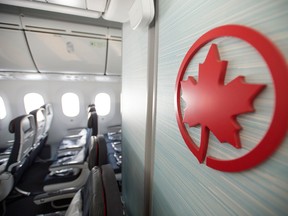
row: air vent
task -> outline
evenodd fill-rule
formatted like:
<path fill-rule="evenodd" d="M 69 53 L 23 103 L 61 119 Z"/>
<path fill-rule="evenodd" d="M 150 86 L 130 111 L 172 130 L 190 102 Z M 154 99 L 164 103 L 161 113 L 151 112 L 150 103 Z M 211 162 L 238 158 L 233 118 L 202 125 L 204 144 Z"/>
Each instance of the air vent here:
<path fill-rule="evenodd" d="M 25 25 L 25 29 L 28 30 L 30 30 L 42 32 L 55 32 L 64 33 L 67 31 L 63 29 L 51 28 L 36 26 L 29 25 Z"/>
<path fill-rule="evenodd" d="M 100 38 L 107 38 L 107 27 L 101 27 L 93 25 L 89 25 L 85 24 L 69 22 L 65 21 L 59 21 L 51 19 L 35 17 L 25 16 L 23 17 L 22 18 L 22 22 L 25 30 L 30 31 L 48 33 L 53 33 L 65 35 L 71 35 L 87 37 Z"/>
<path fill-rule="evenodd" d="M 8 23 L 0 22 L 0 26 L 4 28 L 5 28 L 20 29 L 20 25 L 18 24 Z"/>
<path fill-rule="evenodd" d="M 71 33 L 74 34 L 85 36 L 90 36 L 100 38 L 98 37 L 102 38 L 106 38 L 106 35 L 104 34 L 100 34 L 89 32 L 75 31 L 72 30 Z"/>
<path fill-rule="evenodd" d="M 122 40 L 122 31 L 119 29 L 109 28 L 108 38 L 114 40 Z"/>
<path fill-rule="evenodd" d="M 110 35 L 110 39 L 114 40 L 112 39 L 118 40 L 122 40 L 122 37 L 120 36 L 116 36 Z"/>
<path fill-rule="evenodd" d="M 0 26 L 1 28 L 16 29 L 21 29 L 21 24 L 20 20 L 19 15 L 14 14 L 0 13 Z"/>

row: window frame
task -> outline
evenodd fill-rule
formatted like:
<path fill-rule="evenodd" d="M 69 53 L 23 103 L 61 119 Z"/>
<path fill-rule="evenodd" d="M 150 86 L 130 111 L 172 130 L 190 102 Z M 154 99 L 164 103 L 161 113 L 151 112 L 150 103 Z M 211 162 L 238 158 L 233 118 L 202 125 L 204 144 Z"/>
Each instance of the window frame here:
<path fill-rule="evenodd" d="M 78 95 L 76 93 L 72 92 L 65 92 L 67 93 L 63 93 L 61 97 L 61 103 L 62 113 L 67 117 L 75 117 L 79 116 L 80 112 L 80 99 Z M 74 99 L 69 98 L 70 102 L 68 102 L 68 105 L 66 101 L 64 101 L 66 104 L 63 103 L 63 100 L 67 100 L 66 97 L 73 97 L 75 96 L 76 96 Z M 76 101 L 74 101 L 76 99 L 78 104 L 78 108 L 76 109 L 75 109 L 75 105 Z M 71 105 L 73 105 L 73 108 L 74 110 L 71 109 Z M 72 103 L 72 99 L 74 100 L 73 101 Z"/>
<path fill-rule="evenodd" d="M 97 93 L 94 100 L 95 104 L 96 113 L 100 116 L 106 116 L 110 114 L 111 112 L 111 97 L 108 93 L 104 92 L 99 92 L 101 93 Z M 106 106 L 108 107 L 103 108 L 103 103 L 107 102 L 109 101 L 108 105 Z M 106 110 L 102 111 L 104 110 L 102 109 L 107 109 L 107 112 Z M 102 104 L 102 106 L 100 105 L 98 104 Z M 100 96 L 100 100 L 99 98 Z M 104 100 L 103 98 L 104 96 Z"/>
<path fill-rule="evenodd" d="M 0 116 L 0 120 L 5 119 L 7 116 L 7 111 L 4 100 L 2 96 L 0 96 L 0 111 L 1 109 Z"/>
<path fill-rule="evenodd" d="M 32 111 L 39 108 L 45 104 L 45 102 L 44 98 L 40 93 L 34 92 L 29 92 L 31 93 L 26 93 L 23 98 L 24 104 L 24 106 L 26 114 L 28 114 Z M 38 98 L 39 100 L 35 103 L 35 98 Z M 32 101 L 34 102 L 31 104 L 29 104 L 31 100 Z M 29 95 L 34 95 L 34 98 L 31 98 L 31 97 L 33 97 Z M 29 97 L 27 100 L 28 95 L 30 97 L 30 98 Z M 39 97 L 37 96 L 41 96 Z"/>

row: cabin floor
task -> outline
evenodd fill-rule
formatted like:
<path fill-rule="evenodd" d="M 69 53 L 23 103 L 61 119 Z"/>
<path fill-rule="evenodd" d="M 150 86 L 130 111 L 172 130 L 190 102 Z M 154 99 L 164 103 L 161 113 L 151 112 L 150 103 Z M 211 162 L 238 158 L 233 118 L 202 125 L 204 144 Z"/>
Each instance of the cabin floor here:
<path fill-rule="evenodd" d="M 37 205 L 33 203 L 34 197 L 38 194 L 43 193 L 44 180 L 45 176 L 49 173 L 49 167 L 51 164 L 50 160 L 47 162 L 37 162 L 33 164 L 30 168 L 23 176 L 17 187 L 22 190 L 31 192 L 31 195 L 27 196 L 20 193 L 15 190 L 5 199 L 1 206 L 1 215 L 4 216 L 34 216 L 38 214 L 42 214 L 51 212 L 55 212 L 55 208 L 52 207 L 50 203 L 43 205 Z M 64 210 L 62 208 L 58 210 Z"/>
<path fill-rule="evenodd" d="M 33 201 L 35 196 L 44 192 L 43 190 L 45 177 L 49 174 L 49 167 L 53 161 L 43 161 L 39 160 L 36 162 L 25 172 L 17 186 L 20 190 L 32 192 L 29 196 L 20 193 L 14 189 L 11 193 L 5 200 L 1 202 L 0 209 L 0 215 L 3 216 L 40 216 L 43 214 L 52 213 L 51 215 L 64 215 L 63 213 L 67 208 L 71 200 L 71 199 L 60 200 L 56 202 L 52 203 L 48 203 L 40 205 L 36 205 Z M 108 161 L 112 166 L 114 170 L 116 175 L 121 176 L 121 167 L 114 156 L 115 155 L 115 151 L 112 146 L 113 141 L 109 140 L 107 134 L 104 135 L 107 145 L 107 157 Z M 51 149 L 44 148 L 40 155 L 49 155 L 48 151 Z M 121 178 L 118 182 L 119 189 L 121 193 Z M 67 206 L 63 207 L 55 208 L 55 206 Z"/>

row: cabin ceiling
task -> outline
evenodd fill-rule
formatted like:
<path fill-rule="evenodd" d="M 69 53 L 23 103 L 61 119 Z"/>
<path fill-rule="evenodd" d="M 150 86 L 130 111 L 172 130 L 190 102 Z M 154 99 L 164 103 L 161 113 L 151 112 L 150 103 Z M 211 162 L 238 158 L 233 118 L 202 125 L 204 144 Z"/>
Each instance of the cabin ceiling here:
<path fill-rule="evenodd" d="M 129 21 L 129 11 L 131 7 L 135 0 L 81 0 L 0 0 L 0 4 L 17 7 L 17 8 L 22 10 L 29 9 L 35 10 L 41 13 L 44 12 L 49 12 L 80 17 L 93 19 L 104 18 L 104 20 L 115 22 L 122 23 Z"/>
<path fill-rule="evenodd" d="M 107 0 L 0 0 L 0 80 L 15 79 L 43 79 L 43 80 L 56 78 L 66 80 L 93 80 L 92 76 L 121 76 L 122 72 L 122 23 L 129 22 L 132 29 L 147 27 L 153 19 L 154 15 L 154 0 Z"/>
<path fill-rule="evenodd" d="M 122 62 L 121 42 L 122 32 L 121 34 L 122 23 L 106 20 L 101 17 L 95 17 L 91 16 L 91 12 L 86 9 L 72 8 L 72 6 L 54 5 L 61 8 L 62 12 L 45 10 L 43 5 L 39 10 L 33 3 L 33 7 L 29 3 L 27 7 L 23 3 L 28 1 L 8 1 L 12 4 L 5 4 L 0 0 L 0 49 L 0 80 L 52 80 L 75 81 L 119 81 L 121 76 Z M 47 0 L 40 3 L 46 5 L 50 4 Z M 22 2 L 19 7 L 15 5 Z M 32 2 L 38 5 L 40 2 Z M 68 8 L 67 12 L 63 8 Z"/>

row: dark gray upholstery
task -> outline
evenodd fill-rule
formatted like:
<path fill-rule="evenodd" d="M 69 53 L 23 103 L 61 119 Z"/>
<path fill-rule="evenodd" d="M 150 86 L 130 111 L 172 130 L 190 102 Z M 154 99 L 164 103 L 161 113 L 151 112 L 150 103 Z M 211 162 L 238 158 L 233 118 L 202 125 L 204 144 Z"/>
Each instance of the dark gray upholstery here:
<path fill-rule="evenodd" d="M 14 184 L 16 184 L 20 178 L 27 167 L 28 159 L 27 157 L 31 150 L 33 145 L 36 131 L 36 129 L 33 115 L 22 115 L 12 120 L 9 125 L 9 130 L 10 132 L 15 134 L 14 137 L 14 144 L 13 144 L 10 156 L 6 165 L 5 171 L 11 172 L 14 176 Z"/>
<path fill-rule="evenodd" d="M 61 184 L 61 188 L 66 187 L 65 184 L 70 185 L 73 181 L 77 181 L 77 179 L 82 178 L 82 168 L 77 171 L 73 168 L 73 164 L 77 163 L 82 164 L 85 168 L 85 172 L 90 170 L 95 166 L 100 166 L 108 163 L 107 154 L 107 148 L 106 141 L 103 135 L 96 136 L 92 136 L 90 140 L 79 153 L 69 158 L 66 157 L 61 159 L 64 163 L 56 163 L 60 160 L 54 162 L 51 166 L 50 171 L 52 167 L 55 170 L 59 164 L 59 169 L 55 172 L 50 172 L 50 174 L 46 176 L 44 190 L 48 192 L 49 191 L 54 191 L 58 189 L 59 184 Z M 85 183 L 87 176 L 83 179 L 82 184 L 79 182 L 81 186 Z M 80 153 L 83 153 L 83 157 L 78 157 Z M 82 160 L 75 161 L 75 158 Z M 64 169 L 64 172 L 58 172 L 62 170 L 61 169 Z M 63 165 L 68 165 L 63 168 Z M 88 167 L 86 169 L 86 162 Z M 70 165 L 71 169 L 68 169 Z M 64 160 L 66 158 L 69 160 Z"/>
<path fill-rule="evenodd" d="M 90 169 L 95 166 L 100 166 L 108 163 L 107 154 L 107 146 L 106 141 L 103 135 L 99 135 L 96 137 L 92 137 L 94 144 L 93 144 L 91 149 L 90 150 L 88 163 L 89 169 Z M 91 141 L 92 143 L 92 140 Z"/>
<path fill-rule="evenodd" d="M 96 167 L 92 168 L 91 172 L 87 181 L 85 185 L 81 191 L 82 205 L 82 216 L 119 216 L 123 215 L 123 208 L 120 197 L 120 193 L 118 187 L 114 172 L 110 164 L 107 164 L 100 167 Z"/>
<path fill-rule="evenodd" d="M 48 135 L 51 125 L 53 118 L 53 109 L 52 104 L 46 103 L 48 104 L 43 105 L 42 108 L 44 108 L 45 112 L 45 116 L 46 122 L 45 127 L 45 131 L 44 131 L 46 136 L 48 136 Z"/>
<path fill-rule="evenodd" d="M 96 167 L 92 168 L 92 169 L 89 177 L 81 192 L 82 202 L 83 216 L 103 216 L 105 211 L 105 202 L 102 179 L 101 176 L 101 172 L 100 168 Z"/>
<path fill-rule="evenodd" d="M 113 169 L 109 163 L 100 167 L 96 166 L 92 168 L 87 180 L 82 189 L 81 189 L 76 192 L 72 189 L 63 190 L 61 193 L 54 193 L 50 194 L 38 195 L 36 199 L 42 203 L 44 198 L 49 198 L 49 195 L 54 196 L 55 200 L 61 200 L 68 195 L 75 194 L 67 210 L 65 215 L 68 216 L 123 216 L 123 208 L 118 187 Z M 48 213 L 49 216 L 54 215 L 53 213 Z"/>
<path fill-rule="evenodd" d="M 91 128 L 92 130 L 92 136 L 97 136 L 98 134 L 98 116 L 96 112 L 97 111 L 91 111 L 93 112 L 89 112 L 88 115 L 88 128 Z"/>
<path fill-rule="evenodd" d="M 1 167 L 0 178 L 0 201 L 4 199 L 10 193 L 14 186 L 18 183 L 22 176 L 29 166 L 29 157 L 31 152 L 33 148 L 32 148 L 34 141 L 36 130 L 34 119 L 33 115 L 24 115 L 16 118 L 11 121 L 9 125 L 9 131 L 14 134 L 14 141 L 10 154 L 6 157 L 10 157 L 5 162 L 1 164 L 0 169 Z"/>
<path fill-rule="evenodd" d="M 46 124 L 46 117 L 45 110 L 42 106 L 41 108 L 31 111 L 30 114 L 34 116 L 35 123 L 36 129 L 36 135 L 34 141 L 33 147 L 33 151 L 31 153 L 29 158 L 29 162 L 30 166 L 33 164 L 36 158 L 45 145 L 46 139 L 45 140 L 46 134 L 45 130 Z"/>
<path fill-rule="evenodd" d="M 120 193 L 118 187 L 117 180 L 116 182 L 115 174 L 110 164 L 106 164 L 101 167 L 102 173 L 102 178 L 105 195 L 106 203 L 106 215 L 109 216 L 118 216 L 123 215 L 123 209 L 120 197 Z"/>

